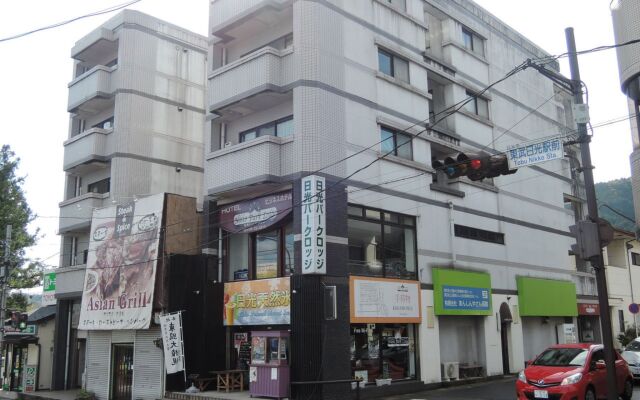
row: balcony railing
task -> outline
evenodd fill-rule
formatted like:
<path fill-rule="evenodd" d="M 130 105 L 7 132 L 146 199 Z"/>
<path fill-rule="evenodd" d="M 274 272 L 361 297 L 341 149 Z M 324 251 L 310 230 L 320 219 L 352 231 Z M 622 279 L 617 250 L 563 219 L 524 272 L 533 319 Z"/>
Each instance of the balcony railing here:
<path fill-rule="evenodd" d="M 76 78 L 69 84 L 68 111 L 75 112 L 79 109 L 90 109 L 94 111 L 99 107 L 99 102 L 109 99 L 113 96 L 113 84 L 112 80 L 114 72 L 117 71 L 117 66 L 112 68 L 99 65 Z"/>
<path fill-rule="evenodd" d="M 84 132 L 71 138 L 64 142 L 64 158 L 63 169 L 67 170 L 81 164 L 93 161 L 104 161 L 108 155 L 109 139 L 109 135 L 114 129 L 92 128 Z"/>
<path fill-rule="evenodd" d="M 294 137 L 281 138 L 273 136 L 264 136 L 259 138 L 222 149 L 210 154 L 206 159 L 206 166 L 205 187 L 211 191 L 222 190 L 237 182 L 257 182 L 286 175 L 294 171 L 289 171 L 294 165 Z"/>
<path fill-rule="evenodd" d="M 91 223 L 94 208 L 100 208 L 104 206 L 104 200 L 109 198 L 109 193 L 87 193 L 80 196 L 69 199 L 64 201 L 59 204 L 60 212 L 59 233 L 63 233 L 78 229 L 87 228 Z"/>
<path fill-rule="evenodd" d="M 274 91 L 285 90 L 286 85 L 294 82 L 293 49 L 288 49 L 280 51 L 270 47 L 266 47 L 239 59 L 216 70 L 209 77 L 209 91 L 208 98 L 210 110 L 214 112 L 243 98 L 257 94 L 263 91 Z"/>

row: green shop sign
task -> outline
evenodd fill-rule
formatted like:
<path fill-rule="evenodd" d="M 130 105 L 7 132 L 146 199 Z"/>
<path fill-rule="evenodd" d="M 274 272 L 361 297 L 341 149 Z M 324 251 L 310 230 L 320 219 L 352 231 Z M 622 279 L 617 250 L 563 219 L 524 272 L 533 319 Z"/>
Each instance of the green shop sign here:
<path fill-rule="evenodd" d="M 448 269 L 433 268 L 432 272 L 434 288 L 434 305 L 436 315 L 492 315 L 491 284 L 491 279 L 489 273 L 470 272 Z"/>
<path fill-rule="evenodd" d="M 545 316 L 550 317 L 557 316 L 566 317 L 578 315 L 575 283 L 571 282 L 547 279 L 524 277 L 516 277 L 518 294 L 519 314 L 522 316 Z"/>

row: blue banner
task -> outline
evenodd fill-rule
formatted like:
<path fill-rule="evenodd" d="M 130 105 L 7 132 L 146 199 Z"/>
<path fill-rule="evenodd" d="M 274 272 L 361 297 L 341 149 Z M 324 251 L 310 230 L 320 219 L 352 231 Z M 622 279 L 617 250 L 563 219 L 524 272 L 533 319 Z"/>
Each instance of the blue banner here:
<path fill-rule="evenodd" d="M 443 285 L 442 289 L 443 299 L 443 308 L 447 310 L 466 310 L 489 311 L 490 309 L 489 293 L 490 293 L 488 288 L 480 288 Z"/>

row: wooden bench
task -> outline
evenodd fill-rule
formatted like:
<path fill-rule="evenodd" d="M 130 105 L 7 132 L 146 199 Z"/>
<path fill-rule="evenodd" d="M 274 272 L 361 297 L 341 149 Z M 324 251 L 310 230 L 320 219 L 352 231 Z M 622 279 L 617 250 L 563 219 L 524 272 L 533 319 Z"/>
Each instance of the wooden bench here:
<path fill-rule="evenodd" d="M 201 392 L 205 391 L 208 386 L 214 381 L 217 379 L 214 377 L 202 377 L 201 378 L 199 374 L 190 374 L 188 377 L 200 391 Z"/>
<path fill-rule="evenodd" d="M 227 392 L 235 390 L 244 390 L 244 376 L 245 370 L 225 370 L 223 371 L 211 371 L 212 375 L 216 376 L 217 384 L 217 390 L 221 391 L 223 390 Z"/>

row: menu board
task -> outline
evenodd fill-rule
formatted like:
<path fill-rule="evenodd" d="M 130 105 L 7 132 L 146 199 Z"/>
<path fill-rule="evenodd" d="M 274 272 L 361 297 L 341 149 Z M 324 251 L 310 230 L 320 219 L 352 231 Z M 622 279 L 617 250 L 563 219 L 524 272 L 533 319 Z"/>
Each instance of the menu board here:
<path fill-rule="evenodd" d="M 246 370 L 251 361 L 251 345 L 248 341 L 240 342 L 238 353 L 238 369 Z"/>

